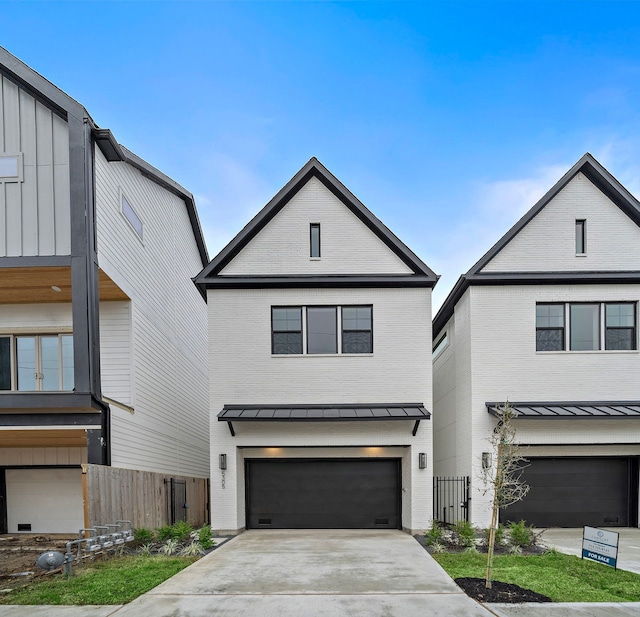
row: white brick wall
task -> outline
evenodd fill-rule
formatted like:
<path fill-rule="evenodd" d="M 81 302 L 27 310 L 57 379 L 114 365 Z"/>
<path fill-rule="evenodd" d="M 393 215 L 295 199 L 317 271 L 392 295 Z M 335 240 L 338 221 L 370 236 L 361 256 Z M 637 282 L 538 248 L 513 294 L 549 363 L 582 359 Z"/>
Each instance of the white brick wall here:
<path fill-rule="evenodd" d="M 222 275 L 240 275 L 259 274 L 263 275 L 306 274 L 412 274 L 411 270 L 332 193 L 317 178 L 312 178 L 290 201 L 222 271 Z M 310 259 L 310 223 L 321 223 L 321 258 L 317 260 Z"/>
<path fill-rule="evenodd" d="M 506 247 L 483 268 L 483 272 L 621 270 L 640 270 L 640 229 L 632 221 L 583 175 L 579 172 L 557 196 L 553 198 L 533 220 L 528 223 Z M 587 219 L 587 256 L 575 256 L 575 219 Z"/>
<path fill-rule="evenodd" d="M 214 528 L 232 530 L 244 528 L 244 503 L 243 448 L 279 447 L 288 456 L 360 456 L 364 449 L 371 456 L 403 456 L 403 525 L 409 529 L 426 528 L 432 515 L 431 482 L 432 473 L 431 421 L 423 421 L 416 436 L 411 435 L 413 422 L 289 423 L 235 423 L 236 437 L 231 437 L 226 423 L 217 422 L 216 416 L 225 404 L 336 404 L 418 402 L 431 409 L 431 390 L 430 359 L 431 323 L 430 289 L 316 289 L 302 290 L 281 289 L 277 290 L 211 290 L 208 295 L 210 333 L 211 403 L 212 516 Z M 337 305 L 341 304 L 373 304 L 374 353 L 370 355 L 290 356 L 271 356 L 271 305 Z M 227 453 L 229 468 L 226 473 L 225 488 L 221 487 L 217 462 L 219 453 Z M 417 470 L 417 452 L 427 452 L 428 470 Z"/>

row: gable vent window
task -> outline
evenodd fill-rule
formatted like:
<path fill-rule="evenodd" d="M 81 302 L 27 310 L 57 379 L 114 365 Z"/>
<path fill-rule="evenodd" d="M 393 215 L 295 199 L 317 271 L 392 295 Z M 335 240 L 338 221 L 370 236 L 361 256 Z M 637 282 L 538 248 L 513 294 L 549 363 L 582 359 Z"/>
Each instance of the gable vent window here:
<path fill-rule="evenodd" d="M 125 196 L 121 192 L 121 209 L 122 213 L 129 223 L 134 230 L 141 239 L 143 238 L 143 226 L 142 222 L 129 202 Z"/>
<path fill-rule="evenodd" d="M 320 223 L 311 223 L 310 226 L 310 258 L 321 258 L 320 239 Z"/>
<path fill-rule="evenodd" d="M 6 154 L 0 154 L 0 182 L 20 182 L 23 180 L 22 173 L 22 154 L 16 154 L 8 155 Z"/>
<path fill-rule="evenodd" d="M 576 252 L 576 255 L 586 255 L 586 219 L 577 219 L 575 223 L 575 232 L 576 244 L 575 248 Z"/>

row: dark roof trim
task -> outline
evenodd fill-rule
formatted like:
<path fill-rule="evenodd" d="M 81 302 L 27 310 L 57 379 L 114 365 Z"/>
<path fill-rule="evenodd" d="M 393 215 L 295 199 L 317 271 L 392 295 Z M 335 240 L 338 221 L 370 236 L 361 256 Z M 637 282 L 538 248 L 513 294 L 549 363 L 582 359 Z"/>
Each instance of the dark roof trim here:
<path fill-rule="evenodd" d="M 439 277 L 404 244 L 316 158 L 312 157 L 293 177 L 239 233 L 211 262 L 193 281 L 202 288 L 206 288 L 233 259 L 270 221 L 312 177 L 316 177 L 353 213 L 395 253 L 415 274 L 432 280 L 434 286 Z"/>
<path fill-rule="evenodd" d="M 118 143 L 110 130 L 96 127 L 93 131 L 94 140 L 106 158 L 108 162 L 125 161 L 126 158 L 121 146 Z"/>
<path fill-rule="evenodd" d="M 640 271 L 547 271 L 545 272 L 497 272 L 461 275 L 433 320 L 433 336 L 434 340 L 452 316 L 456 305 L 470 285 L 558 285 L 581 284 L 640 284 Z"/>
<path fill-rule="evenodd" d="M 325 422 L 348 421 L 395 421 L 402 420 L 406 421 L 427 420 L 432 416 L 421 403 L 410 403 L 406 404 L 332 405 L 225 405 L 218 415 L 218 421 L 229 422 L 245 421 L 296 422 Z"/>
<path fill-rule="evenodd" d="M 185 202 L 192 229 L 203 266 L 209 263 L 209 258 L 205 243 L 204 238 L 193 195 L 178 183 L 133 153 L 123 146 L 120 146 L 126 162 L 140 171 L 146 177 L 180 198 Z"/>
<path fill-rule="evenodd" d="M 4 413 L 0 415 L 0 426 L 5 427 L 50 427 L 58 426 L 62 427 L 79 426 L 101 426 L 101 414 L 97 413 L 28 413 L 22 414 Z"/>
<path fill-rule="evenodd" d="M 383 287 L 433 287 L 436 283 L 429 277 L 414 275 L 313 275 L 306 276 L 302 275 L 292 276 L 219 276 L 206 282 L 206 289 L 233 288 L 240 289 L 263 288 L 335 288 L 348 287 L 352 288 Z"/>
<path fill-rule="evenodd" d="M 500 273 L 481 273 L 482 269 L 579 173 L 582 173 L 635 223 L 640 227 L 640 204 L 622 184 L 589 153 L 585 153 L 566 174 L 522 217 L 518 220 L 508 232 L 497 241 L 491 249 L 480 258 L 465 275 L 461 276 L 441 307 L 434 319 L 434 337 L 438 333 L 454 313 L 454 307 L 470 284 L 537 284 L 536 277 L 545 284 L 581 282 L 637 282 L 637 280 L 624 280 L 623 273 Z M 600 280 L 590 280 L 583 275 L 598 275 Z M 541 277 L 550 276 L 552 280 Z M 615 275 L 623 277 L 618 280 Z M 605 279 L 610 274 L 611 278 Z"/>
<path fill-rule="evenodd" d="M 601 419 L 616 418 L 620 419 L 635 418 L 640 418 L 640 401 L 616 401 L 594 402 L 576 401 L 572 402 L 539 402 L 529 403 L 525 402 L 509 403 L 511 407 L 517 414 L 517 418 L 528 419 L 546 419 L 550 418 L 561 419 Z M 498 409 L 504 406 L 505 402 L 485 402 L 488 413 L 495 416 L 499 416 Z"/>

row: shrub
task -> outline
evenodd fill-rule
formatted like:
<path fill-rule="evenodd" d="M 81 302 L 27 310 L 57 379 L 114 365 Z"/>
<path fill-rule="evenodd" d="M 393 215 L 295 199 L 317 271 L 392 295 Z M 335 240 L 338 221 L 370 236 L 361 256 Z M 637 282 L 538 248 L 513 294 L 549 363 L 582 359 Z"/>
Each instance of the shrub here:
<path fill-rule="evenodd" d="M 215 543 L 211 537 L 211 529 L 210 525 L 205 525 L 199 529 L 198 534 L 198 541 L 202 548 L 206 550 L 212 547 Z"/>
<path fill-rule="evenodd" d="M 506 543 L 505 532 L 505 526 L 501 523 L 495 528 L 494 536 L 495 546 L 502 546 Z M 490 529 L 489 527 L 482 530 L 482 541 L 485 546 L 488 546 L 489 542 Z"/>
<path fill-rule="evenodd" d="M 178 540 L 174 538 L 168 538 L 164 543 L 159 549 L 159 553 L 169 556 L 177 554 L 180 550 L 181 546 Z"/>
<path fill-rule="evenodd" d="M 192 524 L 186 521 L 178 521 L 171 526 L 170 537 L 179 541 L 180 542 L 185 542 L 189 540 L 190 534 L 194 531 Z"/>
<path fill-rule="evenodd" d="M 441 543 L 443 536 L 441 529 L 436 520 L 432 520 L 429 530 L 424 534 L 426 543 L 429 547 L 437 543 Z"/>
<path fill-rule="evenodd" d="M 527 526 L 524 520 L 517 523 L 511 521 L 508 526 L 509 542 L 512 546 L 521 548 L 532 546 L 535 542 L 535 535 L 533 531 L 533 526 Z"/>
<path fill-rule="evenodd" d="M 432 552 L 438 554 L 446 552 L 446 547 L 441 543 L 437 541 L 434 541 L 430 546 Z"/>
<path fill-rule="evenodd" d="M 470 522 L 466 521 L 458 521 L 452 528 L 456 542 L 458 545 L 466 547 L 476 546 L 476 532 Z"/>
<path fill-rule="evenodd" d="M 154 537 L 154 532 L 150 529 L 142 527 L 135 529 L 134 533 L 134 537 L 135 541 L 145 544 L 151 542 Z"/>
<path fill-rule="evenodd" d="M 156 533 L 158 541 L 163 542 L 167 540 L 172 537 L 172 526 L 168 525 L 157 528 Z"/>
<path fill-rule="evenodd" d="M 195 556 L 200 556 L 204 554 L 204 550 L 200 543 L 194 540 L 180 549 L 178 554 L 181 556 L 188 556 L 186 557 Z"/>

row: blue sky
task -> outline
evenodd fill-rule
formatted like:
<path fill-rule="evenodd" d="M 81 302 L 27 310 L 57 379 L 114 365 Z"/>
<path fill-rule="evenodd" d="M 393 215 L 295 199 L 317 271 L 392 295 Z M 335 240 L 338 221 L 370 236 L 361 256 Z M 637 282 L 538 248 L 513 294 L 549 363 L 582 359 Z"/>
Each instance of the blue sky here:
<path fill-rule="evenodd" d="M 442 278 L 433 295 L 437 307 L 455 282 L 586 150 L 592 153 L 636 196 L 640 195 L 640 2 L 523 2 L 285 2 L 98 2 L 0 1 L 3 29 L 0 44 L 82 103 L 100 126 L 111 128 L 118 141 L 188 188 L 196 198 L 210 254 L 214 256 L 311 156 L 317 157 Z"/>

